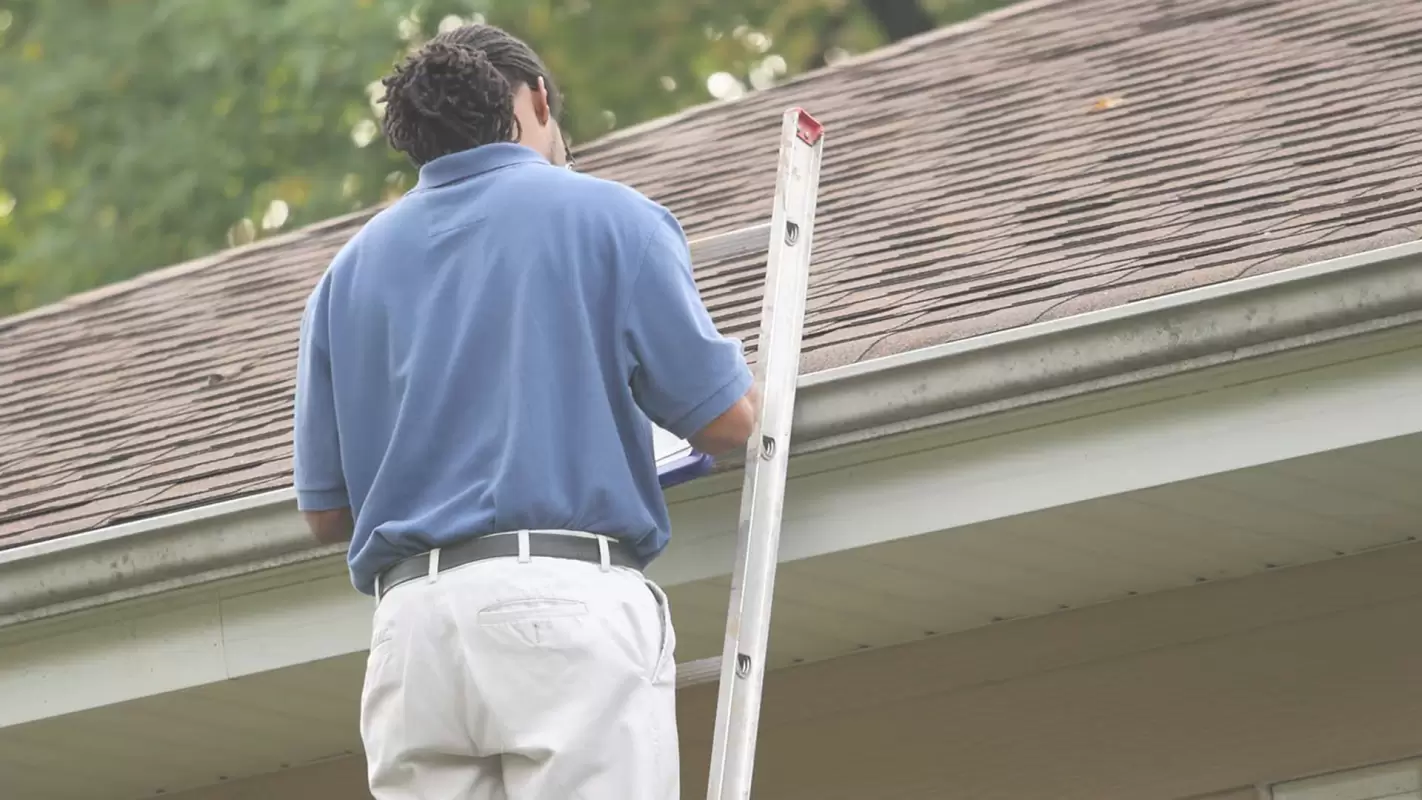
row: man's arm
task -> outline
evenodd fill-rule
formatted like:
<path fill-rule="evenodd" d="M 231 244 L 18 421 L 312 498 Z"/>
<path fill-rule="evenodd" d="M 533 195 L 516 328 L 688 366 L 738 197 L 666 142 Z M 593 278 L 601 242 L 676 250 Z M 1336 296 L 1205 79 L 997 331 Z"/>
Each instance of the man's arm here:
<path fill-rule="evenodd" d="M 753 430 L 756 415 L 759 409 L 759 393 L 757 388 L 753 386 L 728 410 L 699 431 L 686 439 L 694 448 L 703 453 L 714 456 L 720 456 L 735 450 L 744 448 Z"/>
<path fill-rule="evenodd" d="M 324 545 L 350 541 L 354 526 L 340 460 L 340 448 L 336 424 L 334 396 L 328 349 L 325 300 L 327 283 L 324 277 L 309 299 L 302 321 L 298 351 L 293 448 L 294 476 L 298 505 L 315 539 Z"/>
<path fill-rule="evenodd" d="M 627 350 L 632 369 L 631 386 L 638 404 L 655 423 L 713 457 L 744 447 L 752 431 L 756 409 L 752 377 L 738 341 L 719 334 L 695 286 L 688 246 L 680 227 L 668 212 L 653 231 L 632 286 L 624 318 Z"/>

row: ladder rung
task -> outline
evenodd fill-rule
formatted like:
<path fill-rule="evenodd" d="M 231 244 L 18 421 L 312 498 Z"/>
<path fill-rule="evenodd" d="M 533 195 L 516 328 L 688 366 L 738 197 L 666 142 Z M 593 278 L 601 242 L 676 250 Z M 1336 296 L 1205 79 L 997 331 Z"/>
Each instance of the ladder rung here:
<path fill-rule="evenodd" d="M 677 669 L 676 685 L 678 689 L 715 682 L 719 679 L 721 668 L 721 657 L 716 656 L 678 664 Z"/>
<path fill-rule="evenodd" d="M 689 241 L 689 247 L 693 264 L 716 261 L 756 253 L 763 254 L 767 252 L 767 244 L 771 227 L 768 222 L 756 225 Z"/>

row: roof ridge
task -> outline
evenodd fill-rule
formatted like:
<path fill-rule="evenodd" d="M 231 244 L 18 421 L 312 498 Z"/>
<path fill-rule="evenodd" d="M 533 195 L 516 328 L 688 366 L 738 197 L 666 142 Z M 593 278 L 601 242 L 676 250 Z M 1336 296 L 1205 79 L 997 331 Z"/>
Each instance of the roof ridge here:
<path fill-rule="evenodd" d="M 224 248 L 202 256 L 152 269 L 129 278 L 98 286 L 7 317 L 0 317 L 0 334 L 18 326 L 81 306 L 90 305 L 146 287 L 182 277 L 197 271 L 268 249 L 278 248 L 328 228 L 335 228 L 378 213 L 386 204 L 379 203 L 354 212 L 327 218 L 265 238 L 242 245 Z"/>
<path fill-rule="evenodd" d="M 835 73 L 888 59 L 930 44 L 976 32 L 983 28 L 1010 18 L 1035 12 L 1068 0 L 1021 0 L 1004 7 L 982 13 L 977 16 L 906 38 L 851 57 L 834 65 L 828 65 L 804 72 L 764 90 L 753 91 L 732 100 L 713 100 L 688 107 L 676 112 L 613 131 L 589 142 L 580 148 L 581 152 L 592 153 L 605 146 L 656 131 L 699 115 L 770 94 Z"/>
<path fill-rule="evenodd" d="M 886 45 L 852 57 L 838 64 L 808 71 L 767 89 L 751 92 L 734 100 L 714 100 L 612 132 L 590 142 L 582 148 L 582 152 L 594 152 L 604 146 L 656 131 L 699 115 L 853 68 L 887 59 L 929 44 L 965 35 L 1010 18 L 1031 13 L 1067 0 L 1023 0 L 1016 3 Z M 7 332 L 21 325 L 177 278 L 260 250 L 281 246 L 329 227 L 337 227 L 377 213 L 388 203 L 378 203 L 357 211 L 319 221 L 243 245 L 221 249 L 189 260 L 158 267 L 135 276 L 76 293 L 44 305 L 0 319 L 0 333 Z"/>

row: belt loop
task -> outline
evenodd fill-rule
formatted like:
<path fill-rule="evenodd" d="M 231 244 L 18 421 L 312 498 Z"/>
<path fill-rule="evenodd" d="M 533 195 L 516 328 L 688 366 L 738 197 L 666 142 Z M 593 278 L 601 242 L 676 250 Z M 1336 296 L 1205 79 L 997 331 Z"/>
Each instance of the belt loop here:
<path fill-rule="evenodd" d="M 605 572 L 609 572 L 611 568 L 608 537 L 601 535 L 597 535 L 601 571 Z"/>
<path fill-rule="evenodd" d="M 378 571 L 374 577 L 374 603 L 378 608 L 381 598 L 381 572 Z"/>
<path fill-rule="evenodd" d="M 439 568 L 441 548 L 435 548 L 430 551 L 429 558 L 429 564 L 428 575 L 429 583 L 433 584 L 437 579 Z"/>
<path fill-rule="evenodd" d="M 529 530 L 522 529 L 517 532 L 518 542 L 518 559 L 519 563 L 531 563 Z"/>

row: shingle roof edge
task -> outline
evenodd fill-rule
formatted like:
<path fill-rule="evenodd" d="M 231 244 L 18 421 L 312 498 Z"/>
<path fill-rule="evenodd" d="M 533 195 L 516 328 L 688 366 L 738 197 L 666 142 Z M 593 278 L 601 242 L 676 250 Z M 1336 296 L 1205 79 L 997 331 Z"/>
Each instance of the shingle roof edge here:
<path fill-rule="evenodd" d="M 1232 362 L 1422 322 L 1422 240 L 1156 297 L 1120 306 L 975 337 L 805 375 L 800 381 L 792 440 L 796 455 L 887 437 Z M 339 556 L 341 547 L 313 547 L 288 488 L 0 551 L 0 627 L 285 565 Z"/>

